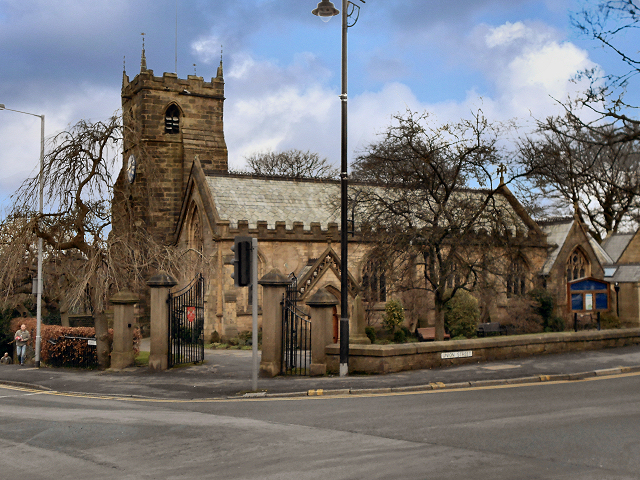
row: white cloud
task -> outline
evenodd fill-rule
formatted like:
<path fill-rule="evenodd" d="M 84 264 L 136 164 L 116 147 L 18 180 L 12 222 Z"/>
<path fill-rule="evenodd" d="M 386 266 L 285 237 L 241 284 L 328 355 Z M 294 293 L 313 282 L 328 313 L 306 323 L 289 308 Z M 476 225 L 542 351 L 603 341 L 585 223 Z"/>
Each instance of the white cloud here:
<path fill-rule="evenodd" d="M 558 98 L 568 93 L 572 90 L 570 81 L 579 70 L 595 66 L 589 59 L 587 53 L 569 42 L 563 43 L 551 42 L 538 49 L 525 51 L 520 55 L 512 60 L 509 66 L 509 72 L 512 88 L 521 88 L 532 87 L 541 89 L 549 95 Z"/>
<path fill-rule="evenodd" d="M 337 94 L 322 85 L 316 78 L 326 77 L 326 71 L 314 64 L 314 56 L 298 55 L 291 65 L 283 68 L 271 62 L 255 60 L 250 54 L 233 55 L 232 66 L 225 75 L 226 80 L 225 135 L 229 153 L 230 168 L 242 168 L 245 163 L 244 157 L 256 152 L 268 150 L 282 150 L 290 148 L 317 151 L 317 140 L 326 134 L 328 125 L 334 124 L 332 112 L 337 111 Z"/>
<path fill-rule="evenodd" d="M 222 44 L 221 46 L 222 40 L 218 37 L 202 37 L 192 42 L 191 48 L 195 55 L 205 63 L 211 63 L 218 60 L 221 56 Z"/>
<path fill-rule="evenodd" d="M 312 126 L 321 127 L 331 122 L 330 113 L 332 109 L 331 103 L 334 96 L 317 85 L 304 90 L 293 86 L 287 86 L 262 97 L 241 100 L 231 103 L 226 112 L 226 131 L 227 143 L 235 146 L 236 153 L 230 160 L 230 164 L 237 165 L 243 163 L 240 158 L 251 153 L 255 150 L 271 149 L 276 150 L 286 148 L 295 141 L 303 142 L 305 133 L 309 134 Z M 305 148 L 301 145 L 295 148 Z"/>
<path fill-rule="evenodd" d="M 514 40 L 519 39 L 525 36 L 527 32 L 525 25 L 521 22 L 512 23 L 506 22 L 505 24 L 499 27 L 492 29 L 490 33 L 486 37 L 486 43 L 489 48 L 512 43 Z"/>
<path fill-rule="evenodd" d="M 472 42 L 481 77 L 490 87 L 490 94 L 480 94 L 473 85 L 459 101 L 450 100 L 430 102 L 418 97 L 417 92 L 403 82 L 390 81 L 373 90 L 349 97 L 348 131 L 350 160 L 391 124 L 391 117 L 406 110 L 431 112 L 433 122 L 454 122 L 467 117 L 481 109 L 489 121 L 506 121 L 518 116 L 521 126 L 531 121 L 531 117 L 540 118 L 562 111 L 554 98 L 563 100 L 569 94 L 580 90 L 584 85 L 573 83 L 572 78 L 578 70 L 594 67 L 586 52 L 569 42 L 559 42 L 557 32 L 548 27 L 515 22 L 492 28 L 483 25 L 467 40 Z M 340 118 L 338 93 L 325 85 L 331 77 L 326 70 L 314 63 L 314 57 L 302 54 L 288 66 L 282 67 L 272 62 L 260 61 L 246 53 L 234 56 L 233 68 L 226 74 L 228 88 L 225 131 L 230 154 L 230 165 L 236 168 L 244 166 L 244 157 L 257 151 L 293 148 L 316 151 L 338 164 L 340 156 Z"/>
<path fill-rule="evenodd" d="M 479 26 L 470 37 L 475 64 L 490 87 L 492 100 L 500 110 L 502 119 L 510 116 L 523 118 L 532 115 L 538 118 L 561 113 L 557 100 L 564 101 L 568 97 L 582 92 L 588 86 L 583 82 L 575 82 L 576 72 L 598 66 L 589 59 L 588 53 L 571 42 L 561 41 L 559 32 L 541 23 L 508 22 L 497 27 Z"/>

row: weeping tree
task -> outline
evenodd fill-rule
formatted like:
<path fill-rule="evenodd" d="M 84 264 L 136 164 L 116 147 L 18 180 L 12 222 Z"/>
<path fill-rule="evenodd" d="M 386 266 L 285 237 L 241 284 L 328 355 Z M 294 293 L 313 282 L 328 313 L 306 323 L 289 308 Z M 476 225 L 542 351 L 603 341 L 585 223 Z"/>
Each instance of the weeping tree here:
<path fill-rule="evenodd" d="M 127 216 L 128 224 L 116 234 L 111 231 L 114 176 L 121 158 L 122 125 L 120 116 L 116 115 L 107 120 L 94 123 L 82 120 L 48 140 L 43 169 L 45 211 L 41 216 L 38 212 L 39 186 L 38 175 L 26 180 L 14 195 L 10 212 L 0 224 L 0 284 L 7 304 L 20 303 L 17 294 L 30 287 L 29 273 L 35 263 L 37 237 L 42 238 L 44 244 L 45 298 L 68 308 L 81 307 L 93 315 L 96 332 L 98 361 L 101 368 L 108 366 L 110 349 L 105 311 L 110 296 L 123 289 L 128 289 L 143 296 L 147 290 L 146 282 L 151 274 L 159 270 L 166 270 L 180 276 L 197 264 L 201 269 L 208 266 L 208 260 L 192 250 L 182 251 L 173 246 L 158 243 L 142 224 Z"/>
<path fill-rule="evenodd" d="M 519 246 L 516 230 L 525 232 L 528 228 L 509 206 L 506 188 L 492 179 L 496 165 L 504 161 L 498 142 L 498 129 L 479 114 L 469 120 L 433 127 L 427 114 L 408 113 L 395 116 L 393 123 L 381 136 L 380 140 L 368 146 L 356 159 L 352 166 L 354 182 L 351 188 L 351 201 L 359 222 L 375 241 L 372 255 L 384 270 L 388 286 L 396 290 L 429 292 L 433 299 L 435 311 L 436 340 L 444 339 L 444 308 L 459 290 L 478 290 L 490 287 L 493 279 L 506 273 Z"/>
<path fill-rule="evenodd" d="M 107 331 L 107 322 L 104 312 L 106 303 L 103 271 L 105 267 L 106 241 L 110 224 L 111 196 L 115 163 L 119 153 L 118 147 L 122 139 L 121 118 L 116 115 L 105 121 L 93 122 L 82 120 L 49 139 L 42 169 L 44 192 L 44 202 L 47 207 L 42 215 L 38 214 L 39 178 L 35 176 L 26 180 L 12 198 L 11 217 L 22 219 L 21 228 L 15 232 L 16 238 L 24 239 L 19 243 L 28 242 L 30 234 L 42 238 L 47 250 L 73 260 L 61 264 L 59 268 L 70 280 L 69 301 L 72 305 L 88 295 L 96 329 L 98 361 L 101 367 L 108 367 L 109 351 Z"/>

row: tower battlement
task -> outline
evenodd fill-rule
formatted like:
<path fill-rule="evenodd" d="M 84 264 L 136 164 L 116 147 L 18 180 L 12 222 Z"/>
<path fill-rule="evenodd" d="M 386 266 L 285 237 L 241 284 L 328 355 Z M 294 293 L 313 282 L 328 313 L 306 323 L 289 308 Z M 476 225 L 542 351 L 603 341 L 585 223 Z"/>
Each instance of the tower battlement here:
<path fill-rule="evenodd" d="M 164 72 L 161 77 L 155 76 L 153 70 L 144 69 L 131 80 L 124 72 L 123 79 L 122 92 L 123 102 L 128 98 L 143 89 L 157 89 L 185 95 L 200 96 L 200 95 L 213 96 L 224 101 L 224 81 L 222 76 L 212 77 L 210 82 L 205 82 L 203 77 L 188 74 L 187 79 L 181 79 L 174 73 Z"/>

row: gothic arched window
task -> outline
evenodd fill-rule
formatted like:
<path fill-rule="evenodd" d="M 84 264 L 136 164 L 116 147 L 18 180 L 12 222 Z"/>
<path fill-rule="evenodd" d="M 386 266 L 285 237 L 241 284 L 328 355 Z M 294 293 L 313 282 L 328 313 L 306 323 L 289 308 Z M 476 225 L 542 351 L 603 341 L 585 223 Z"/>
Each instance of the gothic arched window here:
<path fill-rule="evenodd" d="M 525 262 L 522 258 L 516 258 L 511 263 L 510 269 L 507 278 L 507 297 L 516 296 L 522 296 L 526 294 L 527 284 L 527 277 L 528 269 Z"/>
<path fill-rule="evenodd" d="M 178 108 L 174 103 L 167 108 L 165 115 L 165 133 L 175 134 L 179 133 L 180 129 L 180 112 Z"/>
<path fill-rule="evenodd" d="M 201 253 L 202 253 L 203 249 L 203 238 L 202 229 L 200 223 L 200 218 L 198 214 L 198 210 L 194 208 L 194 210 L 189 231 L 189 247 L 194 249 Z"/>
<path fill-rule="evenodd" d="M 590 275 L 590 264 L 586 256 L 580 248 L 576 248 L 569 257 L 566 265 L 567 281 L 570 281 L 586 277 Z"/>
<path fill-rule="evenodd" d="M 370 259 L 366 264 L 363 273 L 362 281 L 363 297 L 364 301 L 369 302 L 386 302 L 386 280 L 385 273 L 379 262 Z"/>

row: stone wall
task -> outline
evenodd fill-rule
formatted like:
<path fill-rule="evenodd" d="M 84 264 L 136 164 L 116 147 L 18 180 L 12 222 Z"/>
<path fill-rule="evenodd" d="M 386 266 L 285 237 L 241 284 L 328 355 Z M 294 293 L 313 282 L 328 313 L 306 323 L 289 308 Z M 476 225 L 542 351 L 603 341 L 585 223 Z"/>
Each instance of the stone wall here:
<path fill-rule="evenodd" d="M 350 345 L 349 371 L 355 373 L 377 374 L 448 366 L 525 357 L 544 354 L 591 350 L 640 344 L 640 328 L 628 329 L 555 333 L 493 337 L 477 339 L 437 342 L 411 343 L 392 345 Z M 339 345 L 326 345 L 327 372 L 336 374 L 339 370 Z"/>

